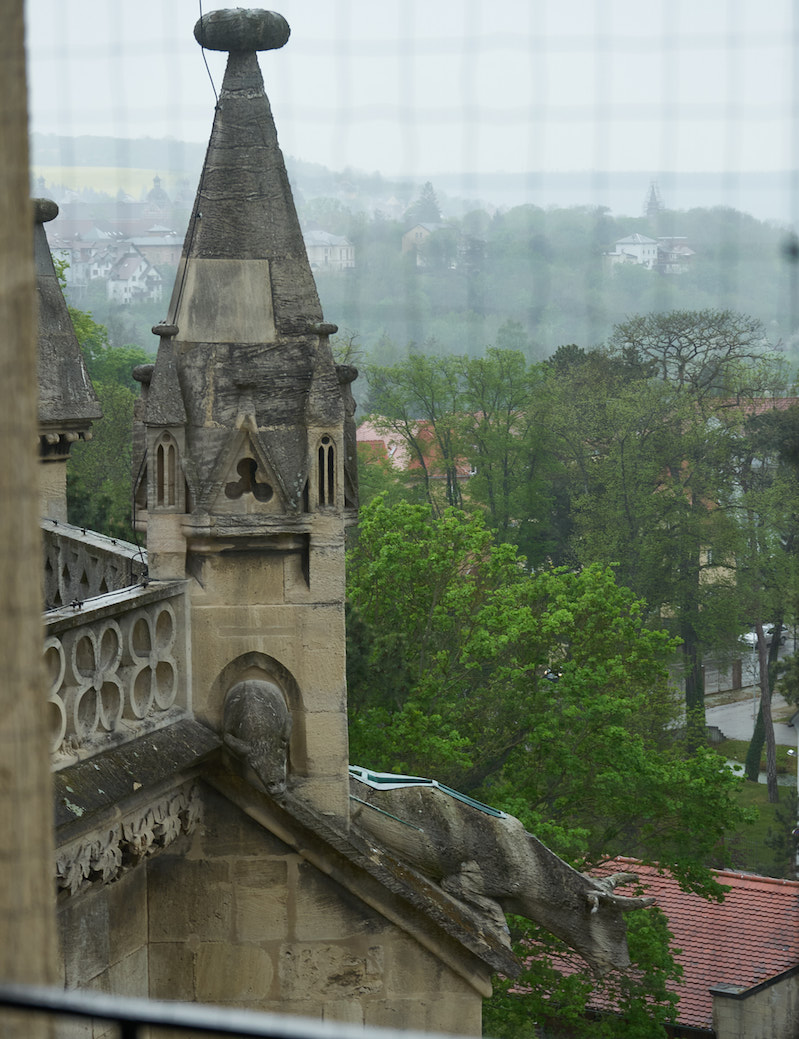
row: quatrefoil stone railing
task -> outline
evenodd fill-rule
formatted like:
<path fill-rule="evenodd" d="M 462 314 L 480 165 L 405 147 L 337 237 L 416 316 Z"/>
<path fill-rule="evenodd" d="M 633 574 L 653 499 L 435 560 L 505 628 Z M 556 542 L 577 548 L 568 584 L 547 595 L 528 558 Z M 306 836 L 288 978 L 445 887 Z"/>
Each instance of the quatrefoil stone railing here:
<path fill-rule="evenodd" d="M 186 657 L 183 589 L 180 584 L 130 588 L 89 599 L 80 608 L 68 607 L 47 614 L 44 658 L 48 682 L 51 746 L 56 768 L 168 723 L 187 708 L 185 674 Z"/>

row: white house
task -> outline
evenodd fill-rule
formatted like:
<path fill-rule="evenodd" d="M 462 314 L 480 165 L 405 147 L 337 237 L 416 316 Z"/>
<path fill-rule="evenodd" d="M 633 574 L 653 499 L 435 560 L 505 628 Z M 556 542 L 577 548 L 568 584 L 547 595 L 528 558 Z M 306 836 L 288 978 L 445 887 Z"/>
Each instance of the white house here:
<path fill-rule="evenodd" d="M 303 238 L 309 262 L 313 271 L 338 271 L 355 268 L 354 247 L 347 238 L 318 230 L 313 230 L 304 233 Z"/>
<path fill-rule="evenodd" d="M 607 255 L 612 263 L 631 262 L 644 266 L 649 269 L 654 269 L 658 262 L 658 241 L 638 233 L 634 233 L 616 241 L 614 251 Z"/>
<path fill-rule="evenodd" d="M 125 304 L 143 300 L 160 300 L 162 295 L 162 276 L 136 248 L 132 247 L 131 251 L 123 255 L 118 259 L 109 273 L 107 283 L 108 299 Z"/>

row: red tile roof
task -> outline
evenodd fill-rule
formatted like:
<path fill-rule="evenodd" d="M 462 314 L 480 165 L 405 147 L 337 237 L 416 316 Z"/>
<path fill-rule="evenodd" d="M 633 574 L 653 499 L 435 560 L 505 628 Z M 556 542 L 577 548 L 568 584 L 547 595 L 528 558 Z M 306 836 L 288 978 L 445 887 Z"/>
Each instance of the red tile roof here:
<path fill-rule="evenodd" d="M 712 1027 L 712 998 L 709 988 L 723 984 L 746 990 L 799 965 L 799 882 L 726 871 L 715 871 L 718 882 L 730 888 L 723 903 L 711 902 L 697 895 L 683 892 L 671 875 L 659 875 L 655 867 L 642 865 L 627 859 L 616 859 L 595 872 L 604 874 L 624 870 L 635 871 L 647 893 L 654 895 L 658 905 L 667 916 L 676 947 L 682 950 L 676 958 L 684 970 L 684 982 L 679 988 L 678 1022 L 682 1025 L 708 1029 Z"/>

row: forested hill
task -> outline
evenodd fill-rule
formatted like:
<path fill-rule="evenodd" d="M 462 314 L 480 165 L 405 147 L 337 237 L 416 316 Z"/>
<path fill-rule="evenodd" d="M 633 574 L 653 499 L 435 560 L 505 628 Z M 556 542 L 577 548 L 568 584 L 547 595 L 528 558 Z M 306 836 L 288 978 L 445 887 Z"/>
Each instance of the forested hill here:
<path fill-rule="evenodd" d="M 588 349 L 604 341 L 616 324 L 633 314 L 677 310 L 733 309 L 761 320 L 771 345 L 781 344 L 793 363 L 796 359 L 795 325 L 799 311 L 799 272 L 795 242 L 784 221 L 760 218 L 726 204 L 730 185 L 711 175 L 674 175 L 661 185 L 661 209 L 651 218 L 640 216 L 650 183 L 643 174 L 578 174 L 441 178 L 430 185 L 426 216 L 419 207 L 425 189 L 415 184 L 351 170 L 338 171 L 288 158 L 289 173 L 303 228 L 345 236 L 355 248 L 355 268 L 346 272 L 318 266 L 315 273 L 326 316 L 347 333 L 354 333 L 370 359 L 386 364 L 413 349 L 436 353 L 482 354 L 489 345 L 522 348 L 530 359 L 547 357 L 562 344 L 575 343 Z M 116 169 L 134 169 L 142 199 L 158 173 L 171 193 L 180 180 L 191 195 L 206 145 L 148 139 L 126 141 L 100 137 L 70 138 L 33 134 L 33 165 L 46 176 L 36 191 L 56 190 L 58 172 L 68 165 L 92 198 L 117 195 Z M 635 234 L 678 237 L 692 252 L 679 271 L 654 271 L 636 263 L 613 264 L 607 257 L 619 239 Z M 125 307 L 126 338 L 111 332 L 115 346 L 134 340 L 149 346 L 150 311 L 138 320 L 133 307 Z M 110 312 L 103 287 L 73 300 L 115 330 L 121 315 Z M 778 174 L 737 176 L 738 196 L 778 187 Z M 433 232 L 417 249 L 403 251 L 403 236 L 418 219 L 432 224 Z M 612 209 L 597 200 L 606 196 L 628 201 L 628 209 Z M 488 187 L 497 197 L 477 196 Z"/>
<path fill-rule="evenodd" d="M 724 207 L 659 212 L 654 218 L 615 217 L 598 207 L 543 208 L 525 204 L 492 215 L 478 209 L 459 219 L 446 220 L 412 253 L 400 251 L 407 222 L 364 218 L 338 203 L 326 207 L 318 200 L 301 208 L 308 221 L 315 218 L 335 233 L 347 235 L 355 244 L 356 269 L 348 274 L 316 272 L 325 312 L 342 327 L 358 332 L 369 354 L 383 364 L 409 347 L 428 353 L 482 354 L 488 345 L 522 349 L 531 360 L 548 356 L 562 344 L 574 343 L 589 349 L 605 341 L 615 325 L 632 315 L 675 310 L 731 309 L 760 319 L 772 346 L 781 346 L 795 361 L 796 269 L 790 234 L 782 227 Z M 668 235 L 678 238 L 691 252 L 678 269 L 666 274 L 634 262 L 614 263 L 607 257 L 619 239 L 638 233 L 654 240 Z"/>

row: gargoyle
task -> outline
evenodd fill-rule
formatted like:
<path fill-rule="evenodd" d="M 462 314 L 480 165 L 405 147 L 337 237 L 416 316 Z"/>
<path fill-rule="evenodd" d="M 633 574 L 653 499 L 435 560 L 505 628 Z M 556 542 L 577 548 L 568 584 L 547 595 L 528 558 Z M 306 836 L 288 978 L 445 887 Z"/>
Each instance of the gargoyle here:
<path fill-rule="evenodd" d="M 371 772 L 357 767 L 350 767 L 352 820 L 401 859 L 483 914 L 498 929 L 505 928 L 504 912 L 520 915 L 544 927 L 576 951 L 599 973 L 630 965 L 623 911 L 647 907 L 653 899 L 616 895 L 613 888 L 636 879 L 635 874 L 621 873 L 599 880 L 576 871 L 525 830 L 520 821 L 429 780 Z"/>
<path fill-rule="evenodd" d="M 291 727 L 291 716 L 282 691 L 275 683 L 262 679 L 247 679 L 236 684 L 229 691 L 225 701 L 223 723 L 225 744 L 239 757 L 243 758 L 260 780 L 267 792 L 273 794 L 283 792 L 286 788 Z"/>

